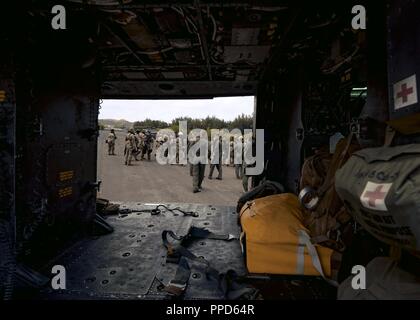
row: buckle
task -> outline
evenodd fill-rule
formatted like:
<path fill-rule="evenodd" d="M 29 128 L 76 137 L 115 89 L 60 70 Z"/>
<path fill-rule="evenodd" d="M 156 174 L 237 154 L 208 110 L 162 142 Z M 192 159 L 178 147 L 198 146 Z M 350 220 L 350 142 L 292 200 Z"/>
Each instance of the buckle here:
<path fill-rule="evenodd" d="M 178 296 L 182 294 L 185 290 L 187 285 L 185 284 L 174 283 L 172 279 L 164 289 L 167 292 L 174 295 Z"/>
<path fill-rule="evenodd" d="M 341 239 L 341 231 L 339 230 L 334 230 L 330 229 L 332 230 L 328 230 L 327 235 L 328 238 L 337 242 L 339 242 Z M 335 239 L 331 238 L 331 233 L 334 232 L 335 232 Z"/>
<path fill-rule="evenodd" d="M 307 209 L 311 211 L 313 211 L 316 207 L 318 205 L 319 199 L 317 192 L 313 189 L 309 187 L 304 187 L 300 192 L 298 198 L 300 203 Z"/>
<path fill-rule="evenodd" d="M 233 235 L 231 234 L 230 234 L 228 234 L 228 238 L 227 241 L 231 241 L 232 240 L 237 238 Z"/>
<path fill-rule="evenodd" d="M 181 284 L 174 282 L 172 281 L 174 280 L 171 280 L 168 285 L 168 286 L 172 286 L 183 290 L 186 288 L 186 284 L 184 283 L 185 284 Z"/>

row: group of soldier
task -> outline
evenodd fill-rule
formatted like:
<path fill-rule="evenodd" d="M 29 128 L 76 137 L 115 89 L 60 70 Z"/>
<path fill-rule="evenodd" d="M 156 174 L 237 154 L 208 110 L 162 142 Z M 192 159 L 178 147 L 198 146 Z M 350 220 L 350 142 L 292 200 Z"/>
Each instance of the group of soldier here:
<path fill-rule="evenodd" d="M 158 147 L 153 145 L 167 141 L 167 137 L 162 141 L 155 141 L 149 130 L 139 130 L 129 129 L 125 139 L 124 157 L 125 161 L 125 165 L 131 165 L 133 158 L 135 161 L 144 160 L 145 156 L 150 160 L 153 150 Z M 194 164 L 190 164 L 190 175 L 192 176 L 193 184 L 193 193 L 202 192 L 202 183 L 204 179 L 206 163 L 196 163 Z M 230 144 L 230 156 L 229 163 L 234 165 L 236 179 L 242 179 L 242 185 L 245 192 L 248 192 L 248 178 L 250 177 L 245 174 L 246 166 L 241 164 L 234 164 L 234 146 L 232 141 Z M 219 144 L 218 163 L 213 163 L 214 153 L 209 149 L 210 165 L 210 169 L 208 179 L 213 179 L 213 175 L 215 168 L 218 171 L 217 180 L 222 180 L 222 177 L 224 157 L 222 150 L 222 140 L 220 139 Z M 108 155 L 115 155 L 115 145 L 117 137 L 113 129 L 112 128 L 105 142 L 108 144 Z M 200 137 L 197 137 L 197 140 L 188 144 L 188 148 L 200 141 Z M 209 145 L 215 146 L 215 143 Z M 177 159 L 179 155 L 177 151 Z"/>
<path fill-rule="evenodd" d="M 217 180 L 222 180 L 223 164 L 227 162 L 225 162 L 225 156 L 222 150 L 222 140 L 220 137 L 219 141 L 215 140 L 212 144 L 209 144 L 209 154 L 210 166 L 208 178 L 209 180 L 213 180 L 213 175 L 215 168 L 218 171 Z M 248 183 L 249 177 L 246 173 L 246 165 L 242 164 L 234 164 L 234 158 L 235 150 L 233 141 L 231 141 L 229 148 L 229 164 L 233 164 L 235 171 L 235 175 L 237 179 L 241 179 L 244 192 L 248 192 Z M 193 178 L 193 193 L 202 192 L 202 185 L 205 175 L 205 170 L 207 164 L 203 163 L 190 164 L 190 174 Z M 218 144 L 219 144 L 218 148 L 219 152 L 215 153 L 211 148 L 213 148 Z M 199 136 L 196 141 L 190 144 L 190 147 L 201 140 Z M 218 161 L 214 161 L 214 156 L 218 157 Z"/>
<path fill-rule="evenodd" d="M 125 139 L 125 147 L 124 151 L 125 159 L 125 165 L 130 165 L 133 157 L 135 161 L 139 161 L 138 156 L 140 156 L 140 160 L 144 160 L 144 159 L 147 154 L 147 160 L 151 160 L 151 154 L 153 150 L 154 139 L 150 132 L 151 131 L 144 130 L 140 131 L 140 130 L 129 129 L 128 133 Z"/>
<path fill-rule="evenodd" d="M 125 165 L 131 165 L 133 158 L 135 161 L 144 160 L 145 156 L 150 160 L 153 149 L 154 140 L 152 134 L 147 130 L 139 130 L 129 129 L 127 134 L 125 138 L 125 144 L 124 153 Z M 117 137 L 113 129 L 112 128 L 105 142 L 108 144 L 108 155 L 115 155 L 115 144 Z M 140 159 L 137 158 L 140 156 Z"/>

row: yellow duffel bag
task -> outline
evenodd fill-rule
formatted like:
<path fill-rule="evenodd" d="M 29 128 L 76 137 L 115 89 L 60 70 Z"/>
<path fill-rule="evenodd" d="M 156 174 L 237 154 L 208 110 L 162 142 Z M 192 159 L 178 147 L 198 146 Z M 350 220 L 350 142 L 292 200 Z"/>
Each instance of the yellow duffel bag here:
<path fill-rule="evenodd" d="M 339 254 L 329 248 L 316 245 L 311 243 L 308 229 L 303 224 L 303 212 L 297 197 L 293 194 L 285 193 L 257 199 L 247 202 L 242 208 L 240 214 L 240 220 L 242 228 L 241 242 L 247 268 L 249 273 L 293 275 L 304 275 L 321 276 L 328 280 L 336 277 L 335 266 L 340 259 Z"/>

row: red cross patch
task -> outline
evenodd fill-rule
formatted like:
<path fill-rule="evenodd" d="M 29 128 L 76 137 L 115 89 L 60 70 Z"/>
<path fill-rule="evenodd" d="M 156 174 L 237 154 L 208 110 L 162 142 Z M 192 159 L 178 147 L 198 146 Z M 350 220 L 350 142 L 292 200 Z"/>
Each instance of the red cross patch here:
<path fill-rule="evenodd" d="M 379 184 L 368 181 L 360 197 L 361 202 L 364 207 L 369 209 L 381 211 L 386 211 L 388 210 L 386 206 L 385 200 L 388 193 L 392 185 L 392 183 Z"/>
<path fill-rule="evenodd" d="M 393 85 L 394 97 L 394 110 L 400 109 L 410 105 L 418 103 L 417 89 L 416 78 L 416 74 L 411 76 L 398 82 Z"/>

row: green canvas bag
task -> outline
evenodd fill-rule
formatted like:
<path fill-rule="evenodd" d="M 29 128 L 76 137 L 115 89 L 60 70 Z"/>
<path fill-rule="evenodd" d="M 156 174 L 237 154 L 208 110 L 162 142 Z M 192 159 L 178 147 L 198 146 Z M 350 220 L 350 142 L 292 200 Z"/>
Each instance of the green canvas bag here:
<path fill-rule="evenodd" d="M 400 146 L 363 149 L 353 154 L 343 167 L 336 172 L 335 181 L 336 190 L 348 211 L 367 231 L 380 240 L 388 244 L 415 251 L 420 252 L 420 144 L 409 144 Z"/>
<path fill-rule="evenodd" d="M 338 300 L 420 300 L 420 279 L 398 267 L 397 262 L 387 257 L 377 257 L 368 264 L 365 270 L 365 277 L 366 287 L 363 289 L 354 288 L 352 284 L 355 280 L 353 275 L 342 282 L 339 287 L 337 296 Z"/>

